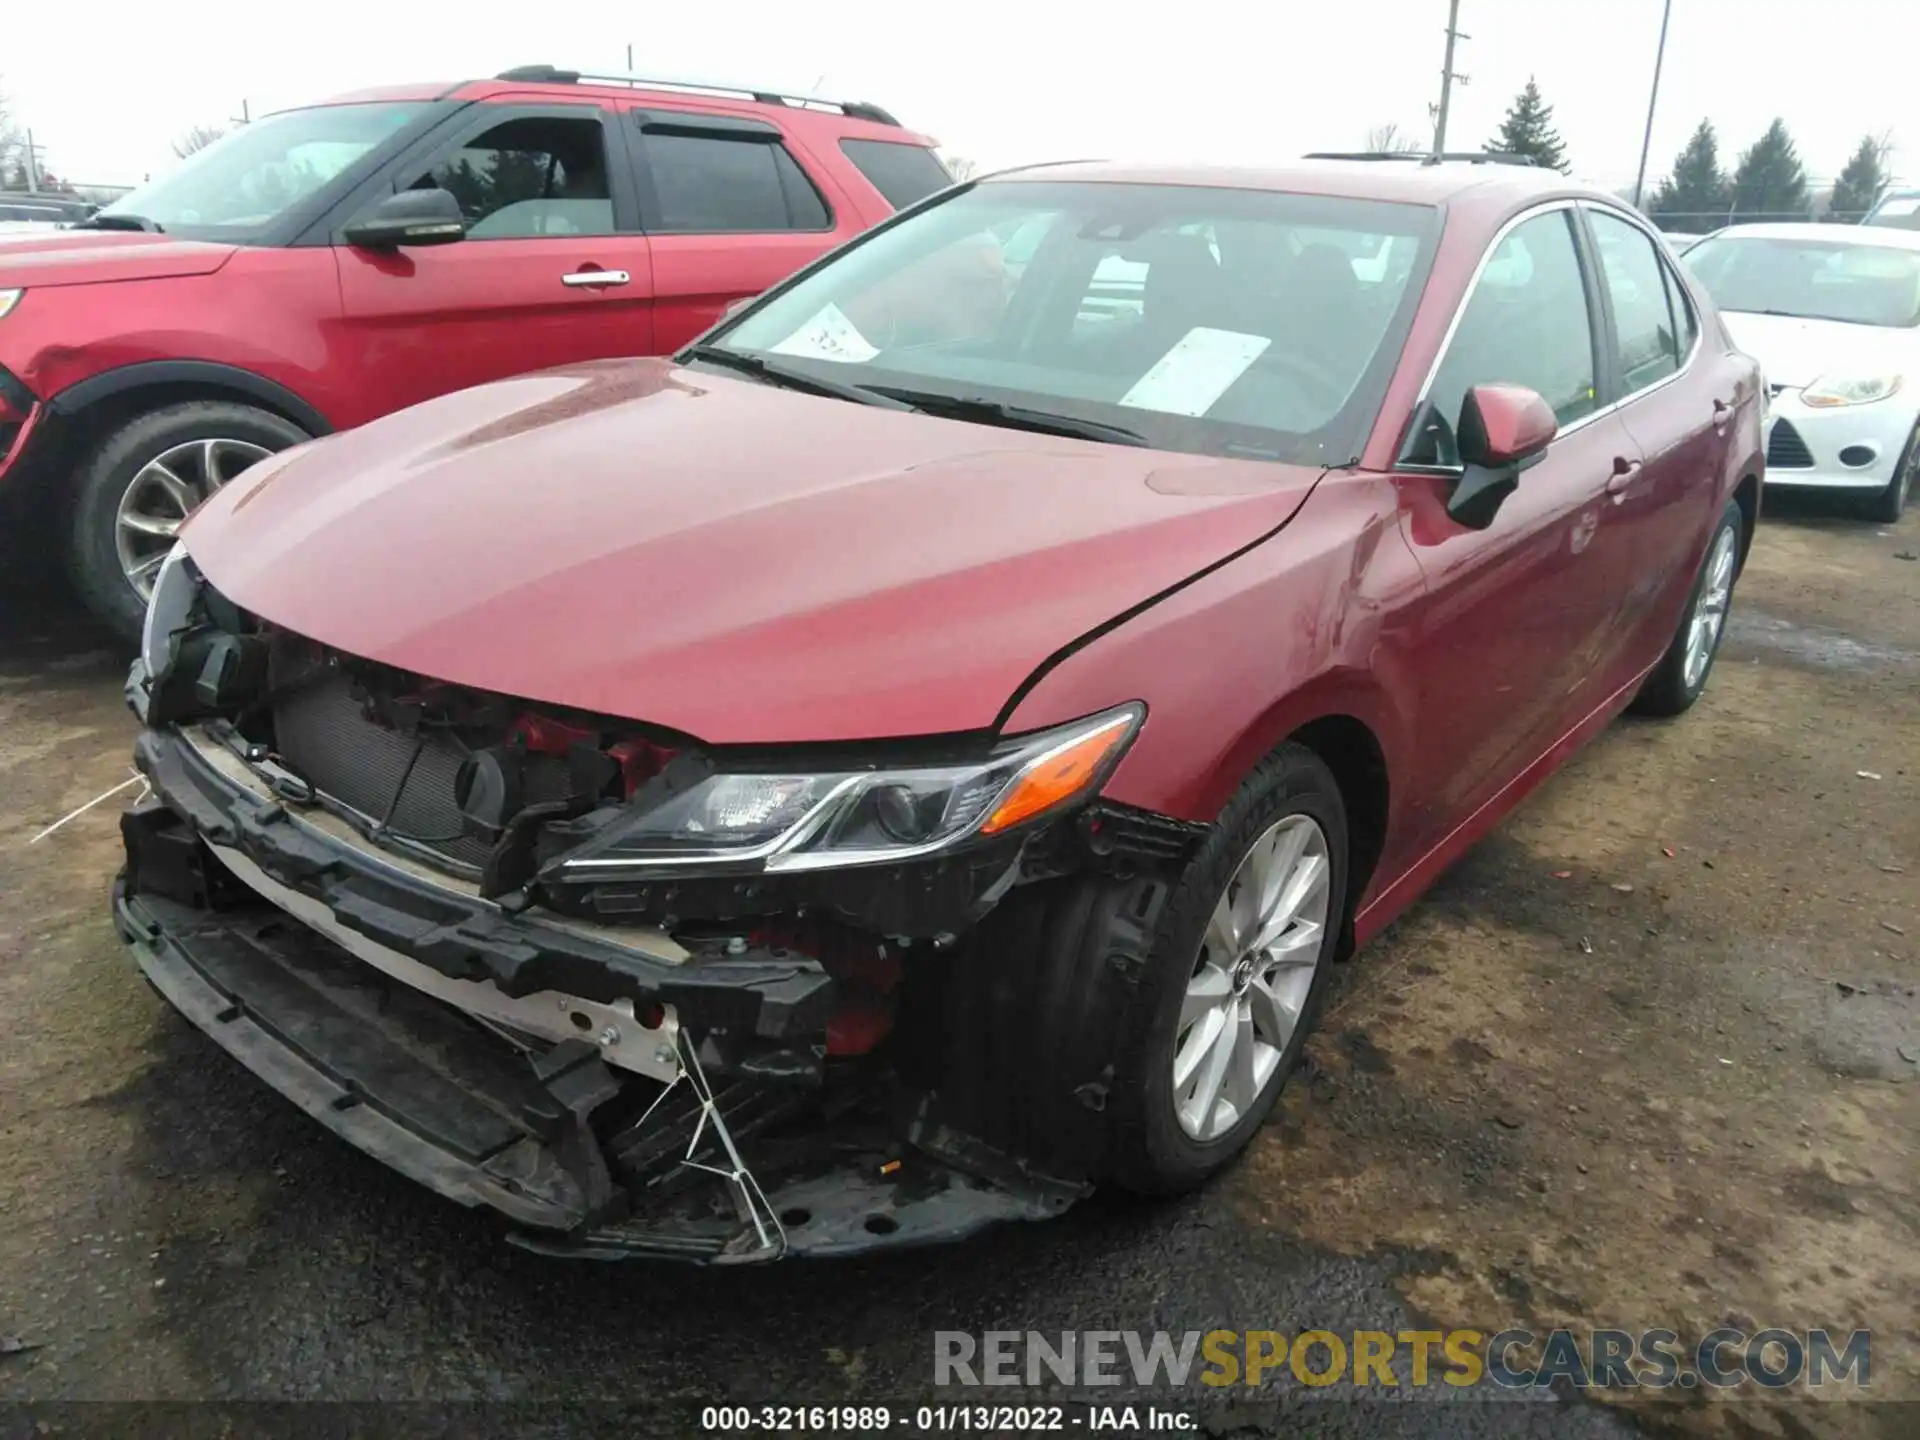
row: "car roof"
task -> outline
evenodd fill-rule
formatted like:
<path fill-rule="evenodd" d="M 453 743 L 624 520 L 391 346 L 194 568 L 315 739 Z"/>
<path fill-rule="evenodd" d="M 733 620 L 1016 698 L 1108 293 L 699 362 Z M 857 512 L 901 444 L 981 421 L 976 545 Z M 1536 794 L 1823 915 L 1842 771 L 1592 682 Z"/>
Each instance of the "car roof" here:
<path fill-rule="evenodd" d="M 1494 207 L 1507 200 L 1518 203 L 1564 194 L 1620 205 L 1616 197 L 1572 182 L 1555 170 L 1517 164 L 1446 161 L 1435 163 L 1321 159 L 1304 159 L 1273 167 L 1226 167 L 1138 164 L 1113 161 L 1074 161 L 1023 167 L 982 177 L 991 182 L 1065 180 L 1125 184 L 1206 186 L 1438 205 L 1467 197 Z"/>
<path fill-rule="evenodd" d="M 492 77 L 450 82 L 422 82 L 368 88 L 331 96 L 322 105 L 386 102 L 539 100 L 620 99 L 670 107 L 696 105 L 703 110 L 764 118 L 773 113 L 802 128 L 825 127 L 842 138 L 863 138 L 928 147 L 938 143 L 929 137 L 904 128 L 875 106 L 758 90 L 749 86 L 658 78 L 582 75 L 538 65 Z"/>
<path fill-rule="evenodd" d="M 1715 232 L 1711 239 L 1738 238 L 1819 241 L 1920 251 L 1920 231 L 1904 230 L 1896 227 L 1864 226 L 1847 223 L 1779 222 L 1734 225 Z"/>

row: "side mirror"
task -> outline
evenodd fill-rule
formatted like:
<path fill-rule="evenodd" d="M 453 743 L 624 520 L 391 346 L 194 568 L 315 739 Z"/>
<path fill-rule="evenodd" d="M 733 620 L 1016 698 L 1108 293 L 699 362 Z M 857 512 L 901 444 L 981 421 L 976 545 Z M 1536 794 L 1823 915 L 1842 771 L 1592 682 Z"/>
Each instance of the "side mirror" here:
<path fill-rule="evenodd" d="M 377 249 L 446 244 L 461 240 L 466 235 L 466 222 L 456 197 L 443 189 L 405 190 L 384 198 L 343 229 L 345 241 L 360 248 Z"/>
<path fill-rule="evenodd" d="M 1540 460 L 1557 434 L 1557 418 L 1541 396 L 1527 387 L 1490 383 L 1470 388 L 1464 398 L 1454 435 L 1464 471 L 1448 501 L 1448 513 L 1461 524 L 1481 530 L 1490 524 L 1507 495 L 1516 488 L 1519 474 Z"/>

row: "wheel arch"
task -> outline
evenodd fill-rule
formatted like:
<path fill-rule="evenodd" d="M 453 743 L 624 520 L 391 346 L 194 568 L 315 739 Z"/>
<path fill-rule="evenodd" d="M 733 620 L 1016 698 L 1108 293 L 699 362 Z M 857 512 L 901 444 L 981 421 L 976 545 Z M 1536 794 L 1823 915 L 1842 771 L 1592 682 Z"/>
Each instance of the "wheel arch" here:
<path fill-rule="evenodd" d="M 330 433 L 333 427 L 322 412 L 292 390 L 278 382 L 238 366 L 212 361 L 167 360 L 138 362 L 101 372 L 56 394 L 49 402 L 50 413 L 68 421 L 105 403 L 122 412 L 191 400 L 231 399 L 272 411 L 314 436 Z"/>
<path fill-rule="evenodd" d="M 1347 891 L 1339 954 L 1343 956 L 1354 948 L 1353 919 L 1384 852 L 1388 828 L 1391 787 L 1386 756 L 1378 736 L 1365 722 L 1350 714 L 1333 713 L 1311 720 L 1289 733 L 1283 743 L 1299 744 L 1312 751 L 1331 771 L 1347 812 L 1349 858 Z"/>
<path fill-rule="evenodd" d="M 1740 561 L 1743 568 L 1750 551 L 1760 518 L 1761 498 L 1761 481 L 1756 473 L 1748 473 L 1742 477 L 1735 487 L 1732 498 L 1739 508 L 1742 516 L 1742 529 Z"/>

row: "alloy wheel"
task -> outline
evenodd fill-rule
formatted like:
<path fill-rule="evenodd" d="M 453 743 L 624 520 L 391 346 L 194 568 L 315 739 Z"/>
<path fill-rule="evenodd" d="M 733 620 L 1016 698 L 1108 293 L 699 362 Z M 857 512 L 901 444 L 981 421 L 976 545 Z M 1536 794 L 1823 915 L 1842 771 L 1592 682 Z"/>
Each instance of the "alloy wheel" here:
<path fill-rule="evenodd" d="M 120 566 L 129 584 L 144 601 L 150 598 L 153 578 L 172 547 L 179 526 L 195 508 L 244 470 L 273 452 L 258 444 L 230 438 L 207 438 L 176 444 L 141 465 L 126 488 L 116 510 L 115 543 Z"/>
<path fill-rule="evenodd" d="M 1700 683 L 1715 651 L 1728 609 L 1735 568 L 1737 537 L 1734 529 L 1727 525 L 1717 534 L 1705 568 L 1705 577 L 1691 617 L 1682 679 L 1690 691 Z"/>
<path fill-rule="evenodd" d="M 1173 1100 L 1181 1129 L 1192 1139 L 1208 1143 L 1226 1134 L 1251 1110 L 1270 1083 L 1301 1021 L 1321 958 L 1331 895 L 1331 865 L 1326 834 L 1312 817 L 1295 813 L 1276 822 L 1255 841 L 1239 864 L 1211 914 L 1182 1005 L 1173 1048 Z"/>

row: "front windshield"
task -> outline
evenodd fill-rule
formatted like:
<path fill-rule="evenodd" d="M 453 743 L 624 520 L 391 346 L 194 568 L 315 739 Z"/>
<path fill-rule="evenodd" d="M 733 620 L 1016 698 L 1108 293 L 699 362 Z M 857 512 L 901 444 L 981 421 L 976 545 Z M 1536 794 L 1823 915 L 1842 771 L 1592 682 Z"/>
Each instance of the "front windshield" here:
<path fill-rule="evenodd" d="M 980 400 L 1125 428 L 1157 448 L 1322 464 L 1344 464 L 1357 455 L 1395 362 L 1425 275 L 1439 216 L 1431 207 L 1224 188 L 1009 179 L 976 185 L 882 230 L 737 321 L 717 338 L 721 348 L 918 403 Z"/>
<path fill-rule="evenodd" d="M 1909 327 L 1920 323 L 1920 251 L 1816 237 L 1800 238 L 1743 237 L 1735 233 L 1708 238 L 1686 251 L 1685 263 L 1697 274 L 1721 310 L 1775 314 L 1884 327 Z"/>
<path fill-rule="evenodd" d="M 259 239 L 276 220 L 382 143 L 427 108 L 423 103 L 366 103 L 334 105 L 281 112 L 243 127 L 192 155 L 174 170 L 107 206 L 100 215 L 140 217 L 168 234 L 241 243 Z"/>

